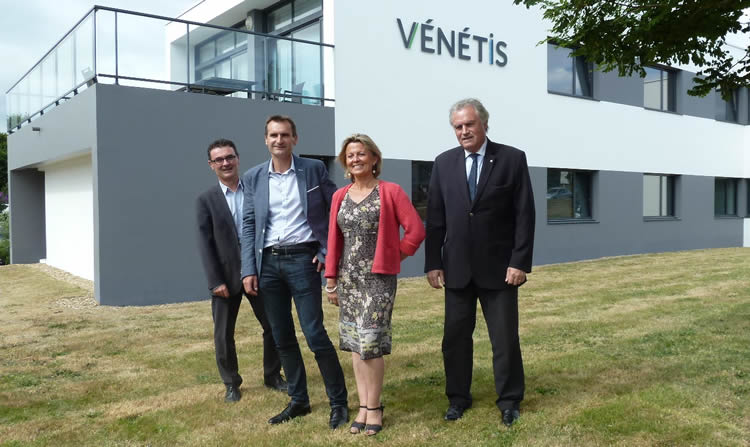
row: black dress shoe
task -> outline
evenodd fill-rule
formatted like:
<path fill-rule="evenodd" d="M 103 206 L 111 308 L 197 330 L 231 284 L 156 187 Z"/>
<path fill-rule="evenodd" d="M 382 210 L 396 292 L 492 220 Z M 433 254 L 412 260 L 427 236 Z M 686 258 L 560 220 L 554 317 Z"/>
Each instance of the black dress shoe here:
<path fill-rule="evenodd" d="M 287 392 L 288 388 L 288 384 L 286 380 L 279 374 L 269 378 L 266 378 L 264 382 L 264 386 L 271 389 L 282 392 Z"/>
<path fill-rule="evenodd" d="M 236 402 L 240 401 L 241 397 L 241 393 L 239 387 L 234 385 L 227 385 L 226 387 L 225 402 Z"/>
<path fill-rule="evenodd" d="M 283 410 L 277 415 L 269 419 L 268 423 L 274 425 L 289 421 L 294 418 L 306 415 L 312 412 L 309 404 L 295 404 L 294 402 L 290 402 L 284 410 Z"/>
<path fill-rule="evenodd" d="M 520 418 L 520 414 L 519 410 L 515 409 L 507 409 L 502 411 L 502 420 L 503 424 L 509 427 L 516 421 Z"/>
<path fill-rule="evenodd" d="M 332 429 L 336 429 L 347 424 L 349 420 L 349 414 L 347 406 L 336 406 L 331 409 L 329 423 L 329 427 Z"/>
<path fill-rule="evenodd" d="M 466 408 L 456 405 L 450 405 L 445 415 L 444 419 L 447 421 L 455 421 L 461 418 Z"/>

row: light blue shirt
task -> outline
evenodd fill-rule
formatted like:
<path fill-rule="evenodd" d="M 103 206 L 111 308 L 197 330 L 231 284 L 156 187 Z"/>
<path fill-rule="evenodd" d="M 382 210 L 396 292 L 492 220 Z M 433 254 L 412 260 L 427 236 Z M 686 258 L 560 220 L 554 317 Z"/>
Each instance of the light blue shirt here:
<path fill-rule="evenodd" d="M 238 236 L 242 234 L 242 216 L 244 200 L 243 185 L 240 179 L 235 192 L 219 181 L 219 184 L 223 192 L 234 221 Z"/>
<path fill-rule="evenodd" d="M 273 162 L 269 160 L 269 209 L 264 244 L 264 248 L 274 245 L 280 245 L 285 246 L 314 241 L 314 236 L 306 218 L 300 197 L 294 162 L 293 159 L 290 168 L 282 173 L 278 173 L 273 170 Z"/>
<path fill-rule="evenodd" d="M 484 158 L 486 153 L 487 139 L 485 138 L 484 142 L 480 148 L 476 153 L 480 155 L 477 158 L 477 178 L 476 180 L 478 184 L 481 173 Z M 470 175 L 472 160 L 473 159 L 469 156 L 473 153 L 465 149 L 464 150 L 465 154 L 465 158 L 466 178 L 468 179 Z"/>

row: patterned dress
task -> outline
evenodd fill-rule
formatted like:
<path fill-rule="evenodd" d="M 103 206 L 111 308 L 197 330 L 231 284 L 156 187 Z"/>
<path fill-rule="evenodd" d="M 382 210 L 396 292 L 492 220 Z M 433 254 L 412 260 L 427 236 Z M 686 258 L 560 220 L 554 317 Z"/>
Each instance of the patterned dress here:
<path fill-rule="evenodd" d="M 342 254 L 338 268 L 338 293 L 340 309 L 340 350 L 359 353 L 362 360 L 380 357 L 391 353 L 391 318 L 397 285 L 396 275 L 375 274 L 371 272 L 375 253 L 380 212 L 379 186 L 376 186 L 370 194 L 358 204 L 351 199 L 348 193 L 341 204 L 337 217 L 337 223 L 343 234 L 344 242 Z"/>

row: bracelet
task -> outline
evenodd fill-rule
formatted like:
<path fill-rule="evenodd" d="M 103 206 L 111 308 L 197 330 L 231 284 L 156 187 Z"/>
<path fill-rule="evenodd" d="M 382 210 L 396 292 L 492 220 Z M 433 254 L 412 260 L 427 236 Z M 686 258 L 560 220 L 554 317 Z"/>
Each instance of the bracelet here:
<path fill-rule="evenodd" d="M 325 291 L 328 293 L 333 293 L 337 291 L 338 285 L 337 285 L 332 288 L 330 290 L 328 286 L 325 286 Z"/>

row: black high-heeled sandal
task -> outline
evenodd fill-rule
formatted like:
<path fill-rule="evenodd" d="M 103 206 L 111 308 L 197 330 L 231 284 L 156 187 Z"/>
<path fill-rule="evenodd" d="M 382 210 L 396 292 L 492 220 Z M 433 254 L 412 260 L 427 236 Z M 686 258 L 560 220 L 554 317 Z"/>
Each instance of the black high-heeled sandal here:
<path fill-rule="evenodd" d="M 373 424 L 365 424 L 365 434 L 368 436 L 373 436 L 380 432 L 383 428 L 382 423 L 383 418 L 384 420 L 384 405 L 381 403 L 380 407 L 372 408 L 367 408 L 368 411 L 381 411 L 381 425 Z"/>
<path fill-rule="evenodd" d="M 350 433 L 353 434 L 357 434 L 361 433 L 364 428 L 365 430 L 366 424 L 367 423 L 362 422 L 358 422 L 355 417 L 355 419 L 353 422 L 350 427 Z M 367 409 L 367 407 L 360 404 L 359 408 L 363 408 Z"/>

